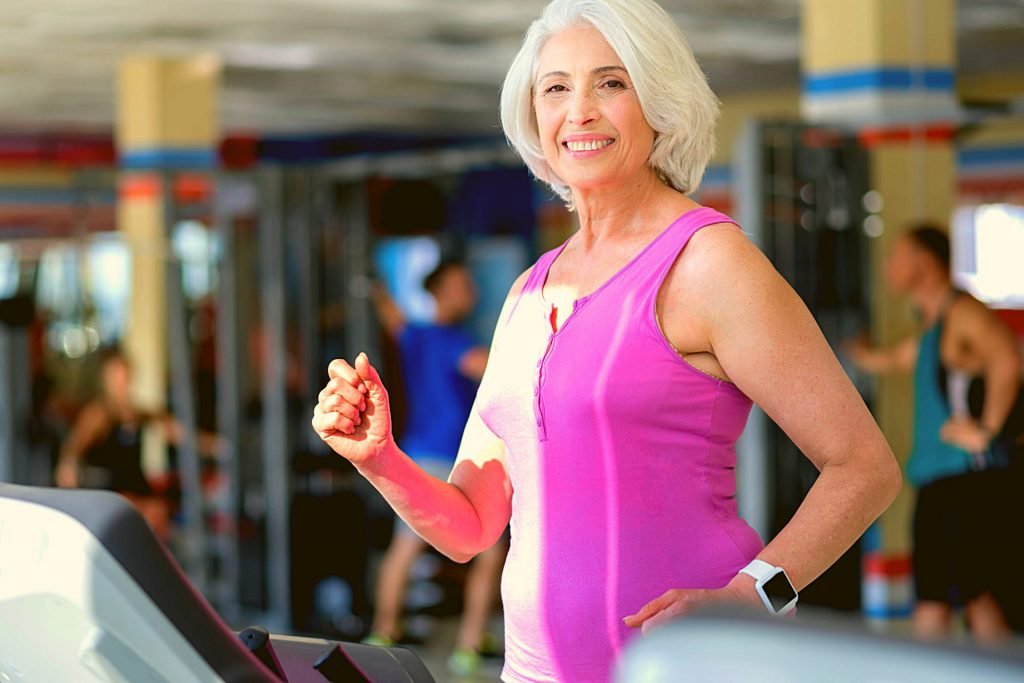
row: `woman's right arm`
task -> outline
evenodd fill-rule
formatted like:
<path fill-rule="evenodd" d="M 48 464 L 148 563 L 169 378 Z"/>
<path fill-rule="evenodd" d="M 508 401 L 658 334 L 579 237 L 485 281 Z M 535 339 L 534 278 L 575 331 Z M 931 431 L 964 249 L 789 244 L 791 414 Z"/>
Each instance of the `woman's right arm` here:
<path fill-rule="evenodd" d="M 428 475 L 398 447 L 393 438 L 387 392 L 365 354 L 360 354 L 353 366 L 343 360 L 334 360 L 329 369 L 330 381 L 320 395 L 313 419 L 313 428 L 331 448 L 350 461 L 385 498 L 403 520 L 429 543 L 455 561 L 466 562 L 495 543 L 510 519 L 512 491 L 504 461 L 504 443 L 486 427 L 474 406 L 465 430 L 456 463 L 447 483 Z M 515 299 L 526 279 L 526 273 L 513 286 L 499 320 L 494 341 L 495 346 L 507 314 L 508 302 Z"/>

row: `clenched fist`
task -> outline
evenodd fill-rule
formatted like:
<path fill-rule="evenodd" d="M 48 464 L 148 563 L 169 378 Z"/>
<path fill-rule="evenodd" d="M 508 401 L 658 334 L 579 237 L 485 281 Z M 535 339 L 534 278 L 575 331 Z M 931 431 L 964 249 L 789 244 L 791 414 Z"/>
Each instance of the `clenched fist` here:
<path fill-rule="evenodd" d="M 360 353 L 355 362 L 355 368 L 343 359 L 333 360 L 329 367 L 329 381 L 319 395 L 312 421 L 313 428 L 325 443 L 337 453 L 356 465 L 364 464 L 381 455 L 393 442 L 390 410 L 388 396 L 377 371 L 370 363 L 365 353 Z"/>

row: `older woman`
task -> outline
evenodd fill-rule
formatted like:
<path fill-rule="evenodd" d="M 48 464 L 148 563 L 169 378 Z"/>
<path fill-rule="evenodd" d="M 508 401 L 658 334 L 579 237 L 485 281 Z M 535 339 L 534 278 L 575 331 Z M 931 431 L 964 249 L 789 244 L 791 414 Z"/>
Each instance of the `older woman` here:
<path fill-rule="evenodd" d="M 899 469 L 880 432 L 801 301 L 730 219 L 690 200 L 711 154 L 717 103 L 674 21 L 651 0 L 554 0 L 530 29 L 505 81 L 501 111 L 505 132 L 528 166 L 577 211 L 581 229 L 561 247 L 544 255 L 513 286 L 496 330 L 490 360 L 449 481 L 431 479 L 394 445 L 386 391 L 366 356 L 333 362 L 312 423 L 323 439 L 374 484 L 409 525 L 446 555 L 463 562 L 495 543 L 511 518 L 513 539 L 503 578 L 507 649 L 503 679 L 513 681 L 606 681 L 617 653 L 632 634 L 717 600 L 746 603 L 778 613 L 791 610 L 798 592 L 834 562 L 890 503 L 900 487 Z M 736 514 L 734 442 L 743 429 L 752 401 L 762 406 L 822 472 L 794 519 L 766 546 Z"/>

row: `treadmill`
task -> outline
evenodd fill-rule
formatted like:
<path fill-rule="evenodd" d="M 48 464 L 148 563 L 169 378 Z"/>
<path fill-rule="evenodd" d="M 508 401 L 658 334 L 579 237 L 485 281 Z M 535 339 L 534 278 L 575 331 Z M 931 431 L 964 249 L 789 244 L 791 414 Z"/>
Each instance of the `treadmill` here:
<path fill-rule="evenodd" d="M 116 683 L 282 683 L 370 682 L 433 683 L 434 679 L 413 651 L 317 639 L 271 635 L 257 626 L 235 634 L 192 585 L 134 507 L 124 498 L 112 492 L 29 487 L 0 483 L 0 681 L 23 683 L 69 681 Z"/>

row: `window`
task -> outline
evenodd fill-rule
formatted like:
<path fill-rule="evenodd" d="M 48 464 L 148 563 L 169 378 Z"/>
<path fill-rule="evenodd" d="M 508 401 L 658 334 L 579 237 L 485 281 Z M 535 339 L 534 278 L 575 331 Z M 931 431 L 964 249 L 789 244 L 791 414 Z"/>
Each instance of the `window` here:
<path fill-rule="evenodd" d="M 1005 204 L 990 204 L 961 208 L 954 215 L 951 238 L 953 280 L 956 284 L 993 308 L 1024 308 L 1024 206 Z"/>

